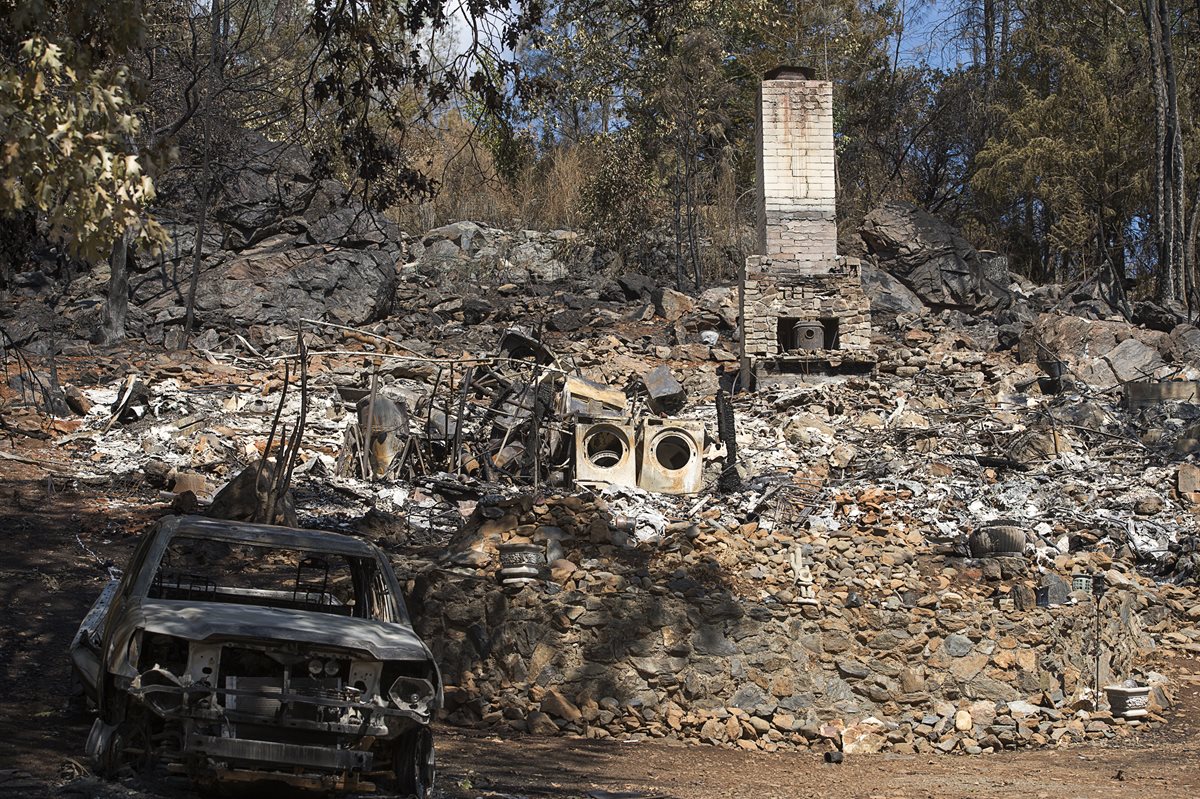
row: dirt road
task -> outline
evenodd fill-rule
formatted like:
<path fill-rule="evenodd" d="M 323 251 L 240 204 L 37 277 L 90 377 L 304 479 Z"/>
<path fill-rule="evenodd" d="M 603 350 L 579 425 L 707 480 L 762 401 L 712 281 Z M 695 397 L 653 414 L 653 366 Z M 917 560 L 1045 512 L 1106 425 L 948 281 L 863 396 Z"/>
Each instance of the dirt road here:
<path fill-rule="evenodd" d="M 984 797 L 1041 799 L 1183 797 L 1200 796 L 1200 761 L 1194 737 L 1182 743 L 1144 741 L 1127 748 L 1078 748 L 981 756 L 848 756 L 842 765 L 825 764 L 820 755 L 801 753 L 773 754 L 649 743 L 630 744 L 525 738 L 508 740 L 444 731 L 439 740 L 443 789 L 450 797 L 509 796 L 554 797 L 676 797 L 680 799 L 797 799 L 804 796 L 836 799 Z"/>

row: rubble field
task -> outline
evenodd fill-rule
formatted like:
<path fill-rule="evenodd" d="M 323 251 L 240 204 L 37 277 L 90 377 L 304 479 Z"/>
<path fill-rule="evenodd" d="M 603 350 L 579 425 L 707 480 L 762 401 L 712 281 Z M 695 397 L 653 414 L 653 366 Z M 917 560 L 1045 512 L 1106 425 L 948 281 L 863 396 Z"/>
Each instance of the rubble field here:
<path fill-rule="evenodd" d="M 832 791 L 851 799 L 879 796 L 921 798 L 936 796 L 1008 797 L 1018 784 L 1032 796 L 1059 799 L 1087 796 L 1140 797 L 1151 789 L 1165 796 L 1193 796 L 1198 789 L 1197 743 L 1200 739 L 1200 682 L 1184 682 L 1166 716 L 1166 728 L 1125 738 L 1119 746 L 1086 744 L 1066 750 L 1038 749 L 970 759 L 913 755 L 850 756 L 840 765 L 825 764 L 820 753 L 767 753 L 650 741 L 633 744 L 469 730 L 441 725 L 437 731 L 440 764 L 439 793 L 455 799 L 522 796 L 573 799 L 620 796 L 705 798 L 821 796 Z M 60 687 L 68 677 L 67 661 L 61 654 L 103 580 L 103 567 L 75 543 L 74 534 L 96 543 L 99 558 L 122 560 L 131 552 L 136 530 L 148 523 L 151 514 L 135 515 L 119 508 L 99 515 L 87 509 L 107 505 L 106 496 L 84 487 L 80 493 L 62 491 L 48 499 L 32 468 L 7 474 L 25 479 L 9 483 L 0 508 L 11 544 L 3 578 L 7 612 L 0 626 L 5 655 L 0 682 L 0 795 L 15 797 L 97 797 L 109 799 L 196 799 L 184 784 L 106 783 L 83 772 L 80 754 L 91 720 L 65 712 Z M 1185 659 L 1171 673 L 1197 670 Z"/>
<path fill-rule="evenodd" d="M 138 343 L 101 351 L 85 343 L 87 280 L 62 288 L 64 323 L 44 329 L 20 309 L 47 303 L 43 284 L 9 295 L 5 315 L 23 322 L 21 346 L 6 346 L 0 461 L 0 521 L 5 537 L 2 693 L 4 780 L 47 794 L 144 789 L 95 786 L 80 759 L 87 722 L 67 715 L 66 644 L 88 605 L 152 520 L 170 512 L 253 518 L 257 462 L 294 451 L 289 489 L 272 520 L 363 536 L 389 552 L 405 585 L 415 625 L 438 659 L 445 685 L 443 790 L 448 795 L 728 795 L 727 771 L 745 773 L 735 795 L 766 795 L 791 782 L 838 788 L 850 773 L 864 795 L 993 795 L 1039 768 L 1048 775 L 1034 796 L 1129 792 L 1194 777 L 1195 688 L 1200 670 L 1200 466 L 1200 330 L 1189 325 L 1130 325 L 1089 294 L 1010 282 L 1003 296 L 948 308 L 875 286 L 871 372 L 793 374 L 753 392 L 735 391 L 737 294 L 722 286 L 693 298 L 634 275 L 574 283 L 563 260 L 579 256 L 569 236 L 505 234 L 465 223 L 428 234 L 364 304 L 339 295 L 300 319 L 277 315 L 255 324 L 256 301 L 230 282 L 227 311 L 183 350 Z M 692 440 L 687 493 L 648 490 L 644 480 L 577 480 L 593 425 L 632 430 L 639 441 L 666 427 Z M 168 344 L 178 312 L 167 294 L 142 323 L 153 341 Z M 228 281 L 254 271 L 213 256 Z M 1125 691 L 1143 703 L 1130 715 L 1113 704 Z M 459 270 L 484 288 L 467 290 L 445 276 Z M 283 247 L 248 231 L 245 246 Z M 517 246 L 539 270 L 503 255 Z"/>

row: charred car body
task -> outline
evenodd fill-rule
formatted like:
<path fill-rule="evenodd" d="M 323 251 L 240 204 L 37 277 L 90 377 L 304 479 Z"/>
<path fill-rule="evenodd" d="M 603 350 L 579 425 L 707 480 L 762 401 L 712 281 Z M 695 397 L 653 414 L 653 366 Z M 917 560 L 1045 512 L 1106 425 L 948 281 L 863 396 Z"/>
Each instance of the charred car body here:
<path fill-rule="evenodd" d="M 88 753 L 104 772 L 158 763 L 201 782 L 276 780 L 319 790 L 378 790 L 425 797 L 434 778 L 433 744 L 428 725 L 442 701 L 440 675 L 429 651 L 412 629 L 394 572 L 381 550 L 365 542 L 336 534 L 190 517 L 165 519 L 139 543 L 126 573 L 107 587 L 84 620 L 70 648 L 73 667 L 99 713 L 88 739 Z"/>

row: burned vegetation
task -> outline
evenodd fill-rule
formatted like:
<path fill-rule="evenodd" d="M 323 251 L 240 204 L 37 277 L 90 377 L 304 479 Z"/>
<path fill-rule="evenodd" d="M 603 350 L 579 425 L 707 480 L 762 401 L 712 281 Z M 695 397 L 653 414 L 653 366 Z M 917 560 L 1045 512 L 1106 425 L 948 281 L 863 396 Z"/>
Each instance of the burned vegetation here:
<path fill-rule="evenodd" d="M 833 85 L 800 68 L 768 72 L 756 100 L 759 237 L 736 282 L 691 295 L 622 269 L 617 258 L 570 232 L 505 231 L 462 221 L 412 237 L 364 205 L 335 206 L 336 182 L 310 179 L 311 164 L 297 147 L 264 153 L 249 184 L 227 187 L 220 241 L 192 241 L 205 269 L 195 300 L 203 331 L 187 342 L 187 311 L 161 269 L 133 286 L 139 344 L 98 350 L 84 341 L 94 280 L 59 286 L 62 318 L 40 324 L 50 291 L 29 282 L 5 304 L 4 465 L 33 475 L 11 495 L 22 514 L 66 495 L 140 524 L 60 522 L 54 532 L 88 567 L 73 589 L 100 598 L 68 609 L 75 637 L 53 643 L 77 677 L 92 726 L 78 746 L 100 776 L 180 774 L 202 787 L 271 783 L 324 792 L 434 796 L 436 729 L 469 728 L 525 742 L 529 735 L 647 744 L 663 739 L 748 752 L 918 756 L 1147 742 L 1172 725 L 1200 649 L 1200 467 L 1200 330 L 1162 306 L 1143 307 L 1137 325 L 1088 286 L 1035 286 L 925 212 L 900 202 L 881 205 L 855 231 L 837 230 Z"/>

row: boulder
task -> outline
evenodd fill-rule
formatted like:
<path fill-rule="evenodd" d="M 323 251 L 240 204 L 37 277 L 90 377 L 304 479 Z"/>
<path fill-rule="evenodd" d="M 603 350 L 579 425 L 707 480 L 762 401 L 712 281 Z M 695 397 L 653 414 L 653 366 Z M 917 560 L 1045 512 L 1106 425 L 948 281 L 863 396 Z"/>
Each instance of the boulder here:
<path fill-rule="evenodd" d="M 312 165 L 300 147 L 271 142 L 259 136 L 243 144 L 247 150 L 246 165 L 232 174 L 224 183 L 213 210 L 212 218 L 223 231 L 223 246 L 227 249 L 240 250 L 281 232 L 299 233 L 302 228 L 299 219 L 319 189 L 318 183 L 311 179 Z"/>
<path fill-rule="evenodd" d="M 1171 361 L 1182 364 L 1200 364 L 1200 328 L 1187 324 L 1176 325 L 1169 335 Z"/>
<path fill-rule="evenodd" d="M 657 287 L 653 279 L 645 275 L 635 273 L 622 275 L 617 278 L 617 282 L 628 300 L 650 300 Z"/>
<path fill-rule="evenodd" d="M 1135 324 L 1142 325 L 1150 329 L 1170 333 L 1177 325 L 1186 320 L 1187 314 L 1184 308 L 1165 306 L 1149 301 L 1142 301 L 1134 304 L 1132 317 Z"/>
<path fill-rule="evenodd" d="M 880 752 L 886 742 L 884 725 L 873 717 L 849 726 L 841 732 L 842 752 L 846 754 L 871 754 Z"/>
<path fill-rule="evenodd" d="M 860 271 L 863 289 L 870 301 L 872 311 L 893 314 L 922 314 L 928 309 L 919 297 L 899 280 L 886 271 L 864 263 Z"/>
<path fill-rule="evenodd" d="M 872 210 L 864 220 L 859 232 L 869 252 L 874 257 L 879 267 L 900 281 L 926 305 L 957 307 L 970 310 L 1000 307 L 1009 303 L 1010 299 L 1006 284 L 998 281 L 1003 271 L 997 259 L 983 257 L 951 226 L 911 203 L 892 201 Z"/>
<path fill-rule="evenodd" d="M 579 721 L 582 716 L 580 709 L 557 689 L 552 688 L 547 691 L 540 704 L 541 711 L 549 716 L 562 719 L 569 722 Z"/>
<path fill-rule="evenodd" d="M 448 242 L 467 255 L 477 254 L 487 242 L 487 236 L 484 228 L 475 222 L 461 221 L 430 230 L 422 237 L 422 244 L 427 248 L 433 247 L 437 242 Z"/>
<path fill-rule="evenodd" d="M 395 246 L 401 239 L 399 227 L 382 215 L 371 212 L 338 181 L 329 179 L 315 180 L 313 163 L 300 147 L 270 141 L 252 135 L 242 146 L 247 150 L 246 166 L 234 173 L 223 185 L 211 216 L 221 230 L 223 248 L 240 251 L 280 234 L 292 236 L 297 243 L 328 244 L 353 248 Z"/>
<path fill-rule="evenodd" d="M 236 327 L 273 324 L 292 325 L 300 318 L 320 318 L 351 326 L 361 325 L 381 318 L 390 311 L 396 283 L 396 254 L 380 250 L 365 250 L 312 245 L 282 250 L 271 248 L 240 254 L 207 270 L 200 281 L 197 294 L 197 312 L 209 323 L 217 322 Z"/>
<path fill-rule="evenodd" d="M 528 732 L 534 735 L 556 735 L 559 731 L 558 727 L 550 716 L 543 712 L 536 711 L 531 713 L 527 716 L 526 721 Z"/>
<path fill-rule="evenodd" d="M 1181 498 L 1193 505 L 1200 504 L 1200 467 L 1190 463 L 1180 464 L 1176 477 L 1176 488 Z"/>
<path fill-rule="evenodd" d="M 547 328 L 556 332 L 573 332 L 585 326 L 591 318 L 589 314 L 577 310 L 565 309 L 551 315 L 547 322 Z"/>
<path fill-rule="evenodd" d="M 304 239 L 313 244 L 332 244 L 342 247 L 359 248 L 382 247 L 397 243 L 400 238 L 400 231 L 397 225 L 384 217 L 365 211 L 361 203 L 351 196 L 343 185 L 333 180 L 322 180 L 304 210 L 302 217 Z"/>
<path fill-rule="evenodd" d="M 943 646 L 947 654 L 953 657 L 964 657 L 972 650 L 973 645 L 969 638 L 963 635 L 955 633 L 948 636 L 943 642 Z"/>
<path fill-rule="evenodd" d="M 1018 347 L 1019 358 L 1022 362 L 1061 360 L 1067 363 L 1073 376 L 1086 383 L 1108 389 L 1128 382 L 1154 379 L 1167 363 L 1164 355 L 1177 362 L 1188 363 L 1195 347 L 1200 349 L 1200 332 L 1183 324 L 1170 335 L 1158 331 L 1136 328 L 1124 321 L 1090 320 L 1075 316 L 1044 313 L 1022 334 Z"/>
<path fill-rule="evenodd" d="M 1151 379 L 1159 368 L 1165 366 L 1165 362 L 1157 350 L 1134 338 L 1128 338 L 1099 357 L 1084 363 L 1079 373 L 1081 378 L 1087 383 L 1107 388 L 1133 381 Z"/>
<path fill-rule="evenodd" d="M 664 288 L 654 293 L 654 301 L 657 313 L 669 323 L 674 323 L 694 309 L 694 301 L 687 295 L 670 288 Z"/>

